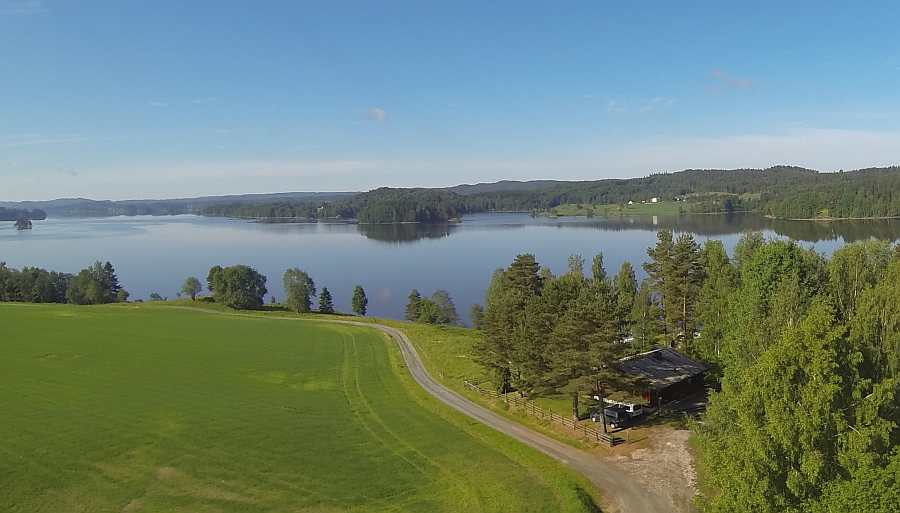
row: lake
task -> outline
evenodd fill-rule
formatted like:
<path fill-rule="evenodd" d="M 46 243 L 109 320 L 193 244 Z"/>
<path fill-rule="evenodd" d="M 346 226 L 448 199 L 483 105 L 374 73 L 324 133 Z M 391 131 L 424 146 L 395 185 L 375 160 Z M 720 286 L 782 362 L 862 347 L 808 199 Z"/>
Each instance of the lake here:
<path fill-rule="evenodd" d="M 845 221 L 826 223 L 772 220 L 751 214 L 608 218 L 534 218 L 527 214 L 485 214 L 466 217 L 461 223 L 445 225 L 267 224 L 238 220 L 192 216 L 71 219 L 61 218 L 35 222 L 32 231 L 17 232 L 12 223 L 0 223 L 0 260 L 13 267 L 36 266 L 74 273 L 96 260 L 111 261 L 132 298 L 146 299 L 152 291 L 173 299 L 185 277 L 193 275 L 204 281 L 211 265 L 249 264 L 267 276 L 270 294 L 282 299 L 281 276 L 285 269 L 296 266 L 310 273 L 319 289 L 327 285 L 339 310 L 349 311 L 353 285 L 362 285 L 368 293 L 370 315 L 401 318 L 408 293 L 415 287 L 425 296 L 437 289 L 448 289 L 463 318 L 472 303 L 481 303 L 492 272 L 509 264 L 518 253 L 530 252 L 553 271 L 565 271 L 568 255 L 579 252 L 588 261 L 598 252 L 603 252 L 608 272 L 612 276 L 624 260 L 630 260 L 639 272 L 648 247 L 655 243 L 656 231 L 663 228 L 693 233 L 700 242 L 720 238 L 730 251 L 743 232 L 756 229 L 769 237 L 791 238 L 826 255 L 846 242 L 875 238 L 893 241 L 900 239 L 900 220 Z"/>

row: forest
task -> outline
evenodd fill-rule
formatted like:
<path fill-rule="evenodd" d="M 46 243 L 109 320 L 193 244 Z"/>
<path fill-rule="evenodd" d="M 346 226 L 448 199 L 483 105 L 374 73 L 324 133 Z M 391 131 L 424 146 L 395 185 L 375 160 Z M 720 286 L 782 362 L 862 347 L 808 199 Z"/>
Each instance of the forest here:
<path fill-rule="evenodd" d="M 356 219 L 362 223 L 445 222 L 467 214 L 499 211 L 544 212 L 563 204 L 619 204 L 657 197 L 664 201 L 681 201 L 681 212 L 688 213 L 754 211 L 766 216 L 789 219 L 822 219 L 888 217 L 900 216 L 900 167 L 872 168 L 845 172 L 825 173 L 798 167 L 779 166 L 765 169 L 695 170 L 655 174 L 642 178 L 573 182 L 540 182 L 531 187 L 524 187 L 523 183 L 490 184 L 444 189 L 403 189 L 383 188 L 331 201 L 309 200 L 212 205 L 198 210 L 204 215 L 270 219 L 297 218 L 311 220 L 325 218 Z"/>
<path fill-rule="evenodd" d="M 44 220 L 47 218 L 47 214 L 43 210 L 37 209 L 32 210 L 24 209 L 17 209 L 0 207 L 0 221 L 16 221 L 21 219 L 28 220 Z"/>
<path fill-rule="evenodd" d="M 699 448 L 701 510 L 718 513 L 743 511 L 835 513 L 860 510 L 883 513 L 900 509 L 900 405 L 897 400 L 900 361 L 900 247 L 877 241 L 856 242 L 837 250 L 830 259 L 786 240 L 766 240 L 756 232 L 743 237 L 730 258 L 720 241 L 711 240 L 700 246 L 691 235 L 660 231 L 656 245 L 648 249 L 645 280 L 638 284 L 633 267 L 626 261 L 614 276 L 608 276 L 600 253 L 588 265 L 580 255 L 573 255 L 565 272 L 554 274 L 528 254 L 520 255 L 506 268 L 496 271 L 487 290 L 483 317 L 478 321 L 484 337 L 476 349 L 477 360 L 493 373 L 498 390 L 517 390 L 530 395 L 567 392 L 576 397 L 629 389 L 633 384 L 618 368 L 618 359 L 657 346 L 675 347 L 710 366 L 708 410 L 694 426 Z"/>

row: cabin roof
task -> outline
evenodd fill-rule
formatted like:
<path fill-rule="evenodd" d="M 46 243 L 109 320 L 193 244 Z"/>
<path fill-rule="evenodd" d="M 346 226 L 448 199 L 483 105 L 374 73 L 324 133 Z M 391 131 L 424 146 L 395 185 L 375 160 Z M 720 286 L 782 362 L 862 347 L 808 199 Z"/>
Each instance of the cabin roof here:
<path fill-rule="evenodd" d="M 621 359 L 619 366 L 623 372 L 646 380 L 651 388 L 662 389 L 703 373 L 708 369 L 705 365 L 690 358 L 671 348 L 660 348 Z"/>

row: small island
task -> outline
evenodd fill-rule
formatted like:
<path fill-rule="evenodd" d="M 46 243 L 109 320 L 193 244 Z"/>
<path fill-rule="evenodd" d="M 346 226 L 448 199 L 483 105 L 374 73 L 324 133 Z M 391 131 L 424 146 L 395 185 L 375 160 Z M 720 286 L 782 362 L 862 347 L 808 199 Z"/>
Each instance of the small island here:
<path fill-rule="evenodd" d="M 20 231 L 27 230 L 31 230 L 33 226 L 31 220 L 26 218 L 18 218 L 15 223 L 16 229 Z"/>

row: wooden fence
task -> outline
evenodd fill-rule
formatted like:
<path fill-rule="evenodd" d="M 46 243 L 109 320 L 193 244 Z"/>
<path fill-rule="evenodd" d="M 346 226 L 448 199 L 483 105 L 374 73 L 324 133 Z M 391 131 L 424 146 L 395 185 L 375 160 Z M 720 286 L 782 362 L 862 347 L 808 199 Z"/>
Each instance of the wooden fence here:
<path fill-rule="evenodd" d="M 529 415 L 561 425 L 572 430 L 576 434 L 580 434 L 584 439 L 605 443 L 612 447 L 623 440 L 586 423 L 580 423 L 569 416 L 557 414 L 550 409 L 545 409 L 538 406 L 533 402 L 520 397 L 516 397 L 509 394 L 501 394 L 494 390 L 481 387 L 478 383 L 464 380 L 465 387 L 483 396 L 502 401 L 513 407 L 518 409 Z"/>

